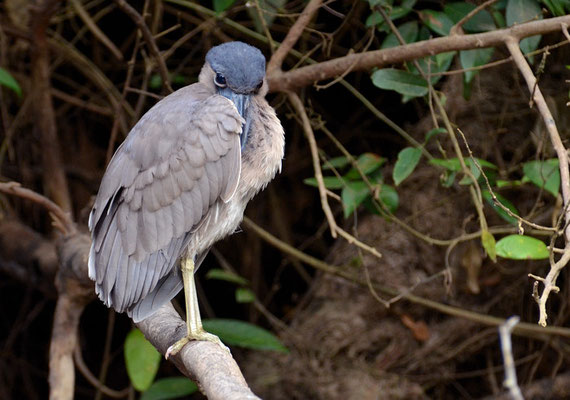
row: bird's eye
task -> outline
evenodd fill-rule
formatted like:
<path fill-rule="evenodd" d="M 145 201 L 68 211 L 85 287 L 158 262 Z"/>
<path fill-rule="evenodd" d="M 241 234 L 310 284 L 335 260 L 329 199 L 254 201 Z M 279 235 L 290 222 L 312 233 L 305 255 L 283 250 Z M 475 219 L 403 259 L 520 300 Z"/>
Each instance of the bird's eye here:
<path fill-rule="evenodd" d="M 263 84 L 263 81 L 262 81 L 257 85 L 256 90 L 257 91 L 258 91 L 262 88 Z"/>
<path fill-rule="evenodd" d="M 220 73 L 216 73 L 216 75 L 214 79 L 215 84 L 220 87 L 222 88 L 227 86 L 226 78 Z"/>

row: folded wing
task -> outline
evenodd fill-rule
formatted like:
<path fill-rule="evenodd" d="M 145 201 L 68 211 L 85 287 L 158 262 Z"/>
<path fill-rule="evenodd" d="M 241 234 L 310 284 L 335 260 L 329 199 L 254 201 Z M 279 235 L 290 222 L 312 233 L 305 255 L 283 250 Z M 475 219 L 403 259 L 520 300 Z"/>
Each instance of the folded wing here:
<path fill-rule="evenodd" d="M 109 306 L 120 312 L 127 311 L 138 320 L 143 319 L 175 296 L 182 287 L 180 275 L 174 267 L 188 244 L 194 227 L 203 219 L 212 205 L 218 200 L 227 201 L 233 196 L 239 181 L 241 161 L 239 134 L 242 128 L 243 120 L 231 102 L 222 96 L 208 94 L 197 84 L 180 90 L 165 98 L 143 116 L 117 151 L 109 165 L 90 216 L 89 227 L 92 233 L 92 243 L 89 260 L 89 276 L 95 281 L 97 294 Z"/>

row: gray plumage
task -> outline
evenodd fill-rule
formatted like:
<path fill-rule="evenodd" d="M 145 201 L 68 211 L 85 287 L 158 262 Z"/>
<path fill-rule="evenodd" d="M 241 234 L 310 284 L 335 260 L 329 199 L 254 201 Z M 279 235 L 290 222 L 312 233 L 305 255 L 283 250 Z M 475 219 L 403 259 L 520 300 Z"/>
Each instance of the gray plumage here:
<path fill-rule="evenodd" d="M 274 111 L 264 98 L 268 88 L 264 80 L 265 60 L 260 50 L 240 42 L 232 42 L 215 47 L 209 51 L 197 83 L 178 90 L 160 101 L 145 114 L 133 128 L 113 157 L 103 178 L 89 221 L 92 243 L 89 259 L 89 277 L 95 281 L 97 294 L 106 304 L 120 312 L 125 311 L 137 322 L 147 317 L 175 296 L 184 287 L 178 263 L 181 257 L 194 259 L 197 268 L 211 246 L 217 241 L 234 232 L 242 218 L 246 203 L 272 179 L 281 166 L 284 144 L 284 132 Z"/>

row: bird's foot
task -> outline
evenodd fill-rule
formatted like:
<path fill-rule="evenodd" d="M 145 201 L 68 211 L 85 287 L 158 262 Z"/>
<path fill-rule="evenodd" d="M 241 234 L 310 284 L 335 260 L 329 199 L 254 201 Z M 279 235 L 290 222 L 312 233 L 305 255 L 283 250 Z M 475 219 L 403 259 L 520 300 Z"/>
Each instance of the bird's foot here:
<path fill-rule="evenodd" d="M 203 341 L 207 341 L 212 342 L 219 345 L 219 346 L 227 351 L 231 354 L 230 349 L 222 343 L 218 336 L 209 333 L 202 329 L 198 331 L 191 333 L 179 340 L 168 348 L 164 358 L 168 359 L 170 356 L 177 354 L 188 342 L 192 340 Z"/>

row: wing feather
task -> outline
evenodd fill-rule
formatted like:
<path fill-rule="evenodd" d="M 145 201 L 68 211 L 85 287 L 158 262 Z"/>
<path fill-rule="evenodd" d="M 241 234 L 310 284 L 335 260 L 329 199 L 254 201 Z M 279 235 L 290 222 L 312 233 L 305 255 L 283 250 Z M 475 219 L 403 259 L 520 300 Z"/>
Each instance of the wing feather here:
<path fill-rule="evenodd" d="M 142 320 L 172 298 L 182 288 L 181 277 L 175 266 L 192 237 L 192 233 L 204 218 L 211 206 L 219 199 L 226 201 L 234 194 L 239 182 L 241 162 L 239 134 L 244 121 L 229 100 L 220 96 L 209 94 L 201 84 L 195 84 L 178 91 L 159 102 L 134 127 L 111 161 L 91 213 L 89 225 L 93 240 L 89 263 L 90 275 L 96 282 L 96 289 L 101 299 L 119 311 L 126 311 L 137 321 Z"/>

